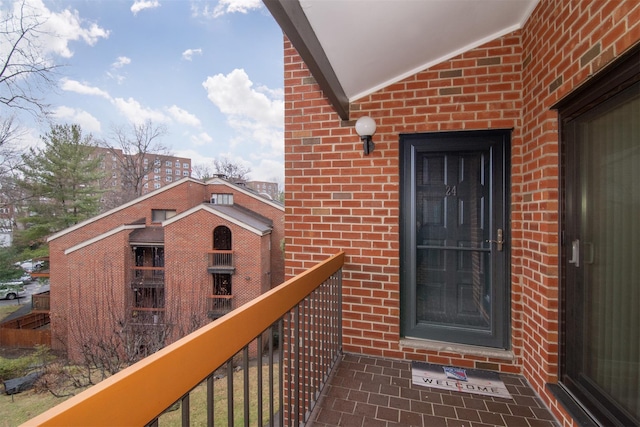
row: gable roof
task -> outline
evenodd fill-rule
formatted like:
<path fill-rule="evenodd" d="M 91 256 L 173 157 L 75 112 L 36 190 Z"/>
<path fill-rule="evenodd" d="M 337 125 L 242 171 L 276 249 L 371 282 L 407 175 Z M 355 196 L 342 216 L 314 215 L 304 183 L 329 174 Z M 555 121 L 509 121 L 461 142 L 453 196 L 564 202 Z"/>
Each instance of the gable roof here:
<path fill-rule="evenodd" d="M 127 208 L 171 189 L 186 182 L 190 182 L 201 185 L 205 184 L 201 181 L 190 177 L 186 177 L 146 194 L 105 212 L 88 219 L 72 226 L 53 234 L 47 238 L 47 242 L 51 241 L 99 220 L 113 214 L 114 213 Z"/>
<path fill-rule="evenodd" d="M 284 207 L 281 203 L 268 199 L 245 187 L 233 184 L 219 178 L 215 178 L 205 182 L 190 177 L 186 177 L 162 187 L 149 193 L 110 210 L 55 233 L 47 238 L 47 242 L 51 241 L 99 220 L 143 201 L 154 197 L 160 194 L 186 182 L 189 182 L 203 186 L 210 184 L 220 184 L 225 185 L 234 191 L 237 191 L 282 211 L 284 211 Z"/>
<path fill-rule="evenodd" d="M 262 236 L 271 233 L 273 226 L 272 221 L 258 215 L 248 210 L 236 205 L 220 205 L 203 203 L 162 222 L 162 226 L 164 227 L 203 210 L 249 231 L 257 235 Z"/>
<path fill-rule="evenodd" d="M 212 184 L 223 185 L 227 186 L 235 191 L 240 192 L 244 194 L 280 210 L 284 211 L 284 207 L 282 203 L 267 198 L 263 196 L 257 192 L 243 185 L 233 184 L 221 178 L 216 177 L 209 180 L 204 183 L 207 184 Z"/>
<path fill-rule="evenodd" d="M 349 0 L 262 0 L 265 4 L 306 64 L 336 111 L 343 120 L 349 120 L 349 103 L 407 77 L 513 31 L 522 28 L 539 0 L 386 0 L 369 1 Z"/>

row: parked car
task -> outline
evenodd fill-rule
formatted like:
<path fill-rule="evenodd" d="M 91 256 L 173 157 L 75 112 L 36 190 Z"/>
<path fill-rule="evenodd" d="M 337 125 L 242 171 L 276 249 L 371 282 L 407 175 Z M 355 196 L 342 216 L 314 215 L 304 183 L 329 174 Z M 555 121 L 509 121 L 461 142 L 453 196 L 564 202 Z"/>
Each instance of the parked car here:
<path fill-rule="evenodd" d="M 22 268 L 25 272 L 30 273 L 34 271 L 36 271 L 40 269 L 44 266 L 44 261 L 38 260 L 39 261 L 34 261 L 30 259 L 28 260 L 27 260 L 15 263 L 15 265 Z"/>
<path fill-rule="evenodd" d="M 12 300 L 16 298 L 26 296 L 26 292 L 24 288 L 23 282 L 19 281 L 8 282 L 0 283 L 0 299 L 5 299 Z"/>

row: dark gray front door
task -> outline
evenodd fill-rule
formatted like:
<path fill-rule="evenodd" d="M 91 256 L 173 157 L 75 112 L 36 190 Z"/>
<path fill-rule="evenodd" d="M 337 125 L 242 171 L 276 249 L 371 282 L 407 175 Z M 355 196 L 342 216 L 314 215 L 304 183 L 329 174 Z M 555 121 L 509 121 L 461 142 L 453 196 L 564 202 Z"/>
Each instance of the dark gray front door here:
<path fill-rule="evenodd" d="M 404 336 L 477 345 L 506 348 L 509 316 L 508 303 L 508 228 L 507 201 L 509 132 L 502 131 L 405 135 L 401 137 L 402 209 L 402 247 L 401 262 L 402 332 Z"/>

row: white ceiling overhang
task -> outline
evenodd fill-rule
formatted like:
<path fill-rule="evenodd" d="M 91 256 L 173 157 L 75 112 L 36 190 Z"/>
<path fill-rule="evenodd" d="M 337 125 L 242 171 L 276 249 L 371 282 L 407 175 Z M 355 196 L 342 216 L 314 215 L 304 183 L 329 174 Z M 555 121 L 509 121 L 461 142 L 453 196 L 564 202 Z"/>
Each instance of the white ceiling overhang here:
<path fill-rule="evenodd" d="M 485 43 L 521 28 L 537 4 L 539 0 L 263 0 L 265 4 L 303 59 L 340 116 L 347 121 L 349 112 L 349 103 L 398 81 Z"/>

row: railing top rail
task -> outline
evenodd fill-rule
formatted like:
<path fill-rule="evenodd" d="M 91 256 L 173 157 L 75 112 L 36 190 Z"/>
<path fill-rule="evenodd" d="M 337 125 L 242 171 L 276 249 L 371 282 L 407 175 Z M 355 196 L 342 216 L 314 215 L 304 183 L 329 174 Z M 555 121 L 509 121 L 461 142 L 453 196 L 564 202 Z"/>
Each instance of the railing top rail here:
<path fill-rule="evenodd" d="M 208 253 L 215 254 L 231 254 L 235 251 L 231 250 L 208 250 Z"/>
<path fill-rule="evenodd" d="M 237 309 L 228 315 L 218 319 L 135 364 L 125 369 L 27 422 L 23 426 L 82 426 L 145 425 L 224 363 L 252 340 L 285 314 L 342 267 L 344 263 L 344 252 L 340 252 Z M 154 396 L 140 405 L 140 396 Z"/>
<path fill-rule="evenodd" d="M 150 271 L 164 271 L 165 269 L 165 267 L 153 267 L 137 266 L 133 266 L 132 268 L 133 270 Z"/>
<path fill-rule="evenodd" d="M 233 299 L 233 295 L 218 295 L 212 294 L 207 297 L 210 299 Z"/>

